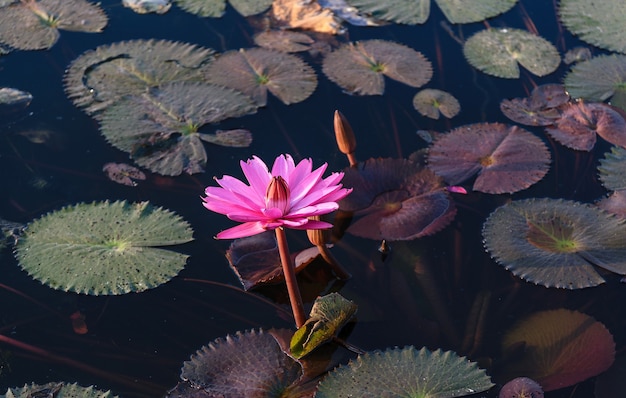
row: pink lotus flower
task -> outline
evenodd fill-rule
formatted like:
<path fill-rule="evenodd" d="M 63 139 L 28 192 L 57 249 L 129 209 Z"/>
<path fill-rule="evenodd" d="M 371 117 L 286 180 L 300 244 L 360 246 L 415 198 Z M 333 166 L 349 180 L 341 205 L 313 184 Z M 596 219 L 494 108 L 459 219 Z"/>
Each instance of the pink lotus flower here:
<path fill-rule="evenodd" d="M 246 162 L 240 161 L 241 167 L 250 185 L 230 176 L 224 176 L 216 181 L 221 187 L 206 187 L 203 205 L 208 209 L 226 216 L 232 220 L 244 223 L 218 233 L 216 239 L 234 239 L 253 235 L 280 227 L 299 229 L 320 229 L 329 228 L 333 225 L 322 221 L 310 220 L 308 217 L 330 213 L 338 208 L 337 201 L 348 195 L 352 190 L 344 188 L 339 183 L 344 173 L 336 172 L 325 178 L 321 178 L 327 167 L 326 163 L 312 171 L 312 159 L 304 159 L 296 165 L 290 155 L 281 155 L 276 158 L 270 173 L 266 164 L 256 156 Z"/>

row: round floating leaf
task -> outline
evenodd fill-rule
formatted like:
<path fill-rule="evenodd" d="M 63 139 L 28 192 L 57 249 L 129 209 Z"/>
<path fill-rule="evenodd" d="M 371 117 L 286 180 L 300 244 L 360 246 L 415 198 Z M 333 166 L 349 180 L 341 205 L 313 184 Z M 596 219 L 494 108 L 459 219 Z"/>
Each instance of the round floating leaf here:
<path fill-rule="evenodd" d="M 472 190 L 495 194 L 516 192 L 527 188 L 543 178 L 549 169 L 550 154 L 543 141 L 531 133 L 518 127 L 497 123 L 479 123 L 459 127 L 446 134 L 440 135 L 429 150 L 427 163 L 429 168 L 451 185 L 457 185 L 477 174 Z"/>
<path fill-rule="evenodd" d="M 379 0 L 347 0 L 348 3 L 359 10 L 362 14 L 368 14 L 380 19 L 401 24 L 408 24 L 412 25 L 425 23 L 428 18 L 430 13 L 430 6 L 431 0 L 389 0 L 382 2 Z"/>
<path fill-rule="evenodd" d="M 179 175 L 183 172 L 190 174 L 204 171 L 207 157 L 202 140 L 220 144 L 229 140 L 221 140 L 216 136 L 199 133 L 197 129 L 206 124 L 215 122 L 231 117 L 236 117 L 255 112 L 257 108 L 246 95 L 230 89 L 212 84 L 188 82 L 172 82 L 151 90 L 140 96 L 128 96 L 118 101 L 104 112 L 101 117 L 101 130 L 107 141 L 117 148 L 129 153 L 138 164 L 162 175 Z"/>
<path fill-rule="evenodd" d="M 530 199 L 511 202 L 495 210 L 484 223 L 483 234 L 485 245 L 497 262 L 516 275 L 530 282 L 548 287 L 575 289 L 590 287 L 605 283 L 603 279 L 593 267 L 598 266 L 622 275 L 626 274 L 626 226 L 623 221 L 593 206 L 571 201 L 548 199 Z"/>
<path fill-rule="evenodd" d="M 435 0 L 435 1 L 450 23 L 459 24 L 475 22 L 479 22 L 506 12 L 515 6 L 517 0 L 465 0 L 461 1 L 457 0 Z"/>
<path fill-rule="evenodd" d="M 357 305 L 351 301 L 344 298 L 339 293 L 332 293 L 319 297 L 315 300 L 308 319 L 294 334 L 291 340 L 290 347 L 291 355 L 298 359 L 310 353 L 316 348 L 329 341 L 334 337 L 338 335 L 342 328 L 353 318 L 357 311 Z"/>
<path fill-rule="evenodd" d="M 265 11 L 272 5 L 273 0 L 229 0 L 231 6 L 240 14 L 245 17 L 255 15 Z"/>
<path fill-rule="evenodd" d="M 610 367 L 615 357 L 615 343 L 612 336 L 603 324 L 583 313 L 562 309 L 536 312 L 520 321 L 503 337 L 502 347 L 504 352 L 511 351 L 520 346 L 524 348 L 519 357 L 503 362 L 502 377 L 506 380 L 512 377 L 521 376 L 529 377 L 541 385 L 546 392 L 570 386 L 602 373 Z"/>
<path fill-rule="evenodd" d="M 588 47 L 578 46 L 570 49 L 564 54 L 563 58 L 563 62 L 568 65 L 575 63 L 577 63 L 591 59 L 592 55 L 591 51 Z"/>
<path fill-rule="evenodd" d="M 432 172 L 416 163 L 403 159 L 382 159 L 378 158 L 361 163 L 356 168 L 346 168 L 342 184 L 353 188 L 353 192 L 339 202 L 339 209 L 362 217 L 352 224 L 347 231 L 355 235 L 371 239 L 408 240 L 434 234 L 449 224 L 457 212 L 440 178 Z"/>
<path fill-rule="evenodd" d="M 274 50 L 284 52 L 297 52 L 308 51 L 313 43 L 315 42 L 310 36 L 304 33 L 287 30 L 269 30 L 255 34 L 254 39 L 255 44 L 270 50 Z"/>
<path fill-rule="evenodd" d="M 547 84 L 535 87 L 529 97 L 525 98 L 517 98 L 510 100 L 504 99 L 500 104 L 500 108 L 504 115 L 515 122 L 527 125 L 538 126 L 545 126 L 553 124 L 560 116 L 560 111 L 556 108 L 568 102 L 570 98 L 562 85 L 558 84 Z"/>
<path fill-rule="evenodd" d="M 319 384 L 315 398 L 330 398 L 360 396 L 385 397 L 428 397 L 447 398 L 458 397 L 478 393 L 490 389 L 493 385 L 484 370 L 478 368 L 475 363 L 450 351 L 437 350 L 432 352 L 425 348 L 418 350 L 414 347 L 410 346 L 401 349 L 397 348 L 365 353 L 347 365 L 337 368 L 328 374 Z"/>
<path fill-rule="evenodd" d="M 297 384 L 302 374 L 302 366 L 284 353 L 276 340 L 272 335 L 265 332 L 252 330 L 244 333 L 238 332 L 235 336 L 230 335 L 223 339 L 218 339 L 197 351 L 190 359 L 183 364 L 181 378 L 188 381 L 197 388 L 205 391 L 209 396 L 238 397 L 246 397 L 259 396 L 271 398 L 299 398 Z"/>
<path fill-rule="evenodd" d="M 302 60 L 296 56 L 262 48 L 253 48 L 229 51 L 223 54 L 208 67 L 207 78 L 210 82 L 237 90 L 246 94 L 250 97 L 260 106 L 265 106 L 267 101 L 267 91 L 269 91 L 286 104 L 301 102 L 308 98 L 314 91 L 317 85 L 317 78 L 313 69 Z"/>
<path fill-rule="evenodd" d="M 120 184 L 128 186 L 137 186 L 136 180 L 145 180 L 146 178 L 145 174 L 140 170 L 130 165 L 122 163 L 106 163 L 103 167 L 103 171 L 109 179 Z"/>
<path fill-rule="evenodd" d="M 539 76 L 544 76 L 555 71 L 559 65 L 561 60 L 557 49 L 549 42 L 542 38 L 524 30 L 507 28 L 505 29 L 489 29 L 480 31 L 469 38 L 464 44 L 463 51 L 466 58 L 471 65 L 487 74 L 498 77 L 515 79 L 520 77 L 520 73 L 518 63 L 524 67 L 533 74 Z"/>
<path fill-rule="evenodd" d="M 499 393 L 499 398 L 507 398 L 516 397 L 521 398 L 525 397 L 530 398 L 544 398 L 544 392 L 541 386 L 537 382 L 527 377 L 518 377 L 507 382 L 502 388 Z"/>
<path fill-rule="evenodd" d="M 598 169 L 600 179 L 604 187 L 611 191 L 626 190 L 626 149 L 619 147 L 613 146 L 610 152 L 605 153 L 604 158 L 600 162 Z"/>
<path fill-rule="evenodd" d="M 9 388 L 4 395 L 0 395 L 0 398 L 88 398 L 117 398 L 118 396 L 114 395 L 109 391 L 98 390 L 94 386 L 82 387 L 75 383 L 71 384 L 64 382 L 50 382 L 50 383 L 39 385 L 33 383 L 19 388 Z"/>
<path fill-rule="evenodd" d="M 423 89 L 416 94 L 413 99 L 413 106 L 421 115 L 434 119 L 439 119 L 441 114 L 447 118 L 451 118 L 457 115 L 460 110 L 460 105 L 457 99 L 453 96 L 445 91 L 434 89 Z"/>
<path fill-rule="evenodd" d="M 64 30 L 86 32 L 101 32 L 107 24 L 107 17 L 98 5 L 82 0 L 39 0 L 37 1 L 26 1 L 16 2 L 0 8 L 0 42 L 15 48 L 25 50 L 34 50 L 50 48 L 55 44 L 59 36 L 58 30 Z"/>
<path fill-rule="evenodd" d="M 595 204 L 601 209 L 615 215 L 620 218 L 626 219 L 626 190 L 619 190 L 611 193 L 609 196 L 602 199 Z"/>
<path fill-rule="evenodd" d="M 132 204 L 122 201 L 74 205 L 48 214 L 30 223 L 16 246 L 16 256 L 21 267 L 33 278 L 55 289 L 93 295 L 112 295 L 141 291 L 155 287 L 170 280 L 184 267 L 188 256 L 159 247 L 184 243 L 192 240 L 192 230 L 187 222 L 168 210 L 153 207 L 147 202 Z"/>
<path fill-rule="evenodd" d="M 561 113 L 560 118 L 556 120 L 555 126 L 546 128 L 547 133 L 562 144 L 570 148 L 577 150 L 590 151 L 595 145 L 597 134 L 610 143 L 626 147 L 626 122 L 619 112 L 609 106 L 602 103 L 591 103 L 578 102 L 574 103 L 570 103 L 560 109 Z"/>
<path fill-rule="evenodd" d="M 89 114 L 99 112 L 118 101 L 122 97 L 129 95 L 141 95 L 149 89 L 174 81 L 202 81 L 204 74 L 203 67 L 215 58 L 212 50 L 185 43 L 150 39 L 152 40 L 135 40 L 103 45 L 86 52 L 73 61 L 67 70 L 64 80 L 66 94 L 75 105 L 82 108 Z"/>
<path fill-rule="evenodd" d="M 622 53 L 626 53 L 626 26 L 623 24 L 626 19 L 626 3 L 620 0 L 605 0 L 601 1 L 575 0 L 561 0 L 559 4 L 559 16 L 564 25 L 574 34 L 579 36 L 581 40 L 585 41 L 598 47 Z"/>
<path fill-rule="evenodd" d="M 379 40 L 367 40 L 344 45 L 326 56 L 323 62 L 323 71 L 329 79 L 337 84 L 350 94 L 367 95 L 382 95 L 384 91 L 384 82 L 383 75 L 413 87 L 420 87 L 427 83 L 432 77 L 432 65 L 421 53 L 401 44 L 389 41 Z"/>
<path fill-rule="evenodd" d="M 612 97 L 617 93 L 626 91 L 626 55 L 613 55 L 601 55 L 579 63 L 572 67 L 571 71 L 565 76 L 564 83 L 566 89 L 572 98 L 582 98 L 591 101 L 602 102 Z"/>
<path fill-rule="evenodd" d="M 190 13 L 203 17 L 213 17 L 217 18 L 223 16 L 226 6 L 226 0 L 175 0 L 176 4 L 182 9 Z"/>

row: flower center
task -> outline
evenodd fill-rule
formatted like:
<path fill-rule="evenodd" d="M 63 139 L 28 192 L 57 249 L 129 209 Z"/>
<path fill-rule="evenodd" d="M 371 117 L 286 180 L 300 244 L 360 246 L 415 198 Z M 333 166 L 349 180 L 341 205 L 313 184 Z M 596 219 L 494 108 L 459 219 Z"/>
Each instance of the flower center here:
<path fill-rule="evenodd" d="M 281 212 L 281 216 L 287 214 L 289 210 L 290 198 L 290 191 L 286 181 L 280 176 L 274 176 L 268 185 L 265 197 L 266 209 L 277 209 Z"/>

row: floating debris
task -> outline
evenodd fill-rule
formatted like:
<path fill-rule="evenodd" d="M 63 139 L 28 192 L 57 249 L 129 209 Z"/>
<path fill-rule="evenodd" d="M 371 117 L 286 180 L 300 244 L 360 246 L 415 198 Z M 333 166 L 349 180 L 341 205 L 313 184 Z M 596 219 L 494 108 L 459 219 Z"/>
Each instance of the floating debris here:
<path fill-rule="evenodd" d="M 123 0 L 122 3 L 124 6 L 130 8 L 137 13 L 142 14 L 151 13 L 163 14 L 170 10 L 171 4 L 171 0 Z"/>

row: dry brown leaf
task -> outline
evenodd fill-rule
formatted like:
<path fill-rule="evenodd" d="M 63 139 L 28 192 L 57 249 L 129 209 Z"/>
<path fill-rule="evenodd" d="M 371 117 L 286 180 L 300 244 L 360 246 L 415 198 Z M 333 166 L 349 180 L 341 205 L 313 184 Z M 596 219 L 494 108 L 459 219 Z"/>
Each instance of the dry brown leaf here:
<path fill-rule="evenodd" d="M 273 16 L 278 22 L 286 27 L 290 28 L 310 30 L 322 33 L 337 34 L 341 29 L 340 23 L 335 17 L 331 10 L 322 8 L 316 1 L 304 2 L 301 0 L 275 0 L 272 5 L 272 12 Z"/>

